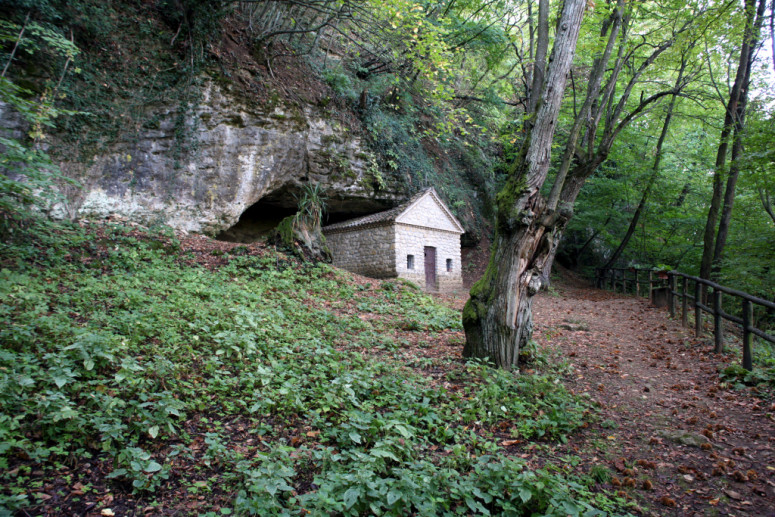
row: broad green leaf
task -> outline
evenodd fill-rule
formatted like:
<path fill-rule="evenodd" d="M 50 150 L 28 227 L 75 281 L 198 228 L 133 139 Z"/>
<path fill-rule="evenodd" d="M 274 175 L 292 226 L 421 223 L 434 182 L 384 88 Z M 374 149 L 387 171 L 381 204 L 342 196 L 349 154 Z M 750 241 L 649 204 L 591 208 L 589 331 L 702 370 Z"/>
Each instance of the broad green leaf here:
<path fill-rule="evenodd" d="M 347 509 L 351 508 L 357 501 L 360 495 L 360 488 L 352 487 L 345 491 L 343 499 L 344 504 Z"/>
<path fill-rule="evenodd" d="M 151 473 L 160 471 L 162 469 L 162 465 L 157 462 L 152 460 L 145 468 L 145 472 Z"/>

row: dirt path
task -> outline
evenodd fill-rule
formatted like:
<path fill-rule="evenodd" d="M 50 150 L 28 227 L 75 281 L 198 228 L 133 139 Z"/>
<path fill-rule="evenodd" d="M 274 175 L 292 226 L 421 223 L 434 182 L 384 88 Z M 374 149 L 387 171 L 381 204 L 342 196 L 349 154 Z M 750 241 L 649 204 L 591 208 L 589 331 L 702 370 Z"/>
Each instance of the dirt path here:
<path fill-rule="evenodd" d="M 772 399 L 754 389 L 737 390 L 719 382 L 718 365 L 740 360 L 729 355 L 712 354 L 711 338 L 695 339 L 693 333 L 668 318 L 666 310 L 650 307 L 647 301 L 567 284 L 558 288 L 557 294 L 540 294 L 535 302 L 536 341 L 562 354 L 572 367 L 567 386 L 577 393 L 586 392 L 601 406 L 600 419 L 568 447 L 584 458 L 582 469 L 598 464 L 609 468 L 615 476 L 603 486 L 634 498 L 652 515 L 775 515 L 775 406 Z"/>

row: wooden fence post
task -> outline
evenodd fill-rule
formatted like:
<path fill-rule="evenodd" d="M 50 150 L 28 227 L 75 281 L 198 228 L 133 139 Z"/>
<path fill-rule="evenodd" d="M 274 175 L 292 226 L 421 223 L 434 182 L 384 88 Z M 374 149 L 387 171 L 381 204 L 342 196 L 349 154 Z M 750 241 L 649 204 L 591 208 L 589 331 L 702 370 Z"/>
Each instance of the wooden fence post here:
<path fill-rule="evenodd" d="M 675 280 L 675 276 L 672 272 L 668 272 L 668 307 L 669 313 L 671 318 L 675 318 L 675 303 L 674 292 L 676 287 Z"/>
<path fill-rule="evenodd" d="M 627 292 L 627 273 L 628 271 L 626 269 L 622 271 L 623 283 L 623 294 L 626 294 Z"/>
<path fill-rule="evenodd" d="M 695 333 L 696 337 L 702 336 L 702 309 L 700 308 L 701 298 L 702 284 L 695 280 L 695 299 L 694 303 L 695 313 Z"/>
<path fill-rule="evenodd" d="M 742 313 L 743 325 L 743 366 L 747 371 L 752 371 L 753 367 L 753 335 L 751 331 L 753 324 L 753 305 L 751 301 L 743 298 L 743 309 Z"/>
<path fill-rule="evenodd" d="M 714 333 L 715 349 L 715 353 L 723 353 L 723 319 L 721 314 L 722 310 L 722 291 L 714 287 L 713 296 Z"/>
<path fill-rule="evenodd" d="M 650 303 L 653 303 L 653 271 L 649 270 L 648 275 L 648 285 L 649 299 Z"/>
<path fill-rule="evenodd" d="M 635 281 L 636 297 L 640 297 L 640 286 L 639 273 L 639 269 L 635 269 Z"/>
<path fill-rule="evenodd" d="M 687 294 L 688 286 L 688 279 L 684 276 L 682 279 L 682 327 L 688 327 L 688 292 Z"/>

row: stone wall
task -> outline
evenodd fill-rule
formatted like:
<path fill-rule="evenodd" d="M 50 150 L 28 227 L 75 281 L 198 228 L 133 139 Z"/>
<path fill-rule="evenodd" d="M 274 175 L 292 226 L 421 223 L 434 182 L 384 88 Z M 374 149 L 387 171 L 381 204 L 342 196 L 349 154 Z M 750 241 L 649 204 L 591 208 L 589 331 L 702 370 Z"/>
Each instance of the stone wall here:
<path fill-rule="evenodd" d="M 333 256 L 333 265 L 361 275 L 377 278 L 390 278 L 396 276 L 395 257 L 395 234 L 393 225 L 385 225 L 375 227 L 359 228 L 344 232 L 325 233 L 327 244 Z"/>
<path fill-rule="evenodd" d="M 409 280 L 424 288 L 426 287 L 424 260 L 424 246 L 436 247 L 436 268 L 438 291 L 447 292 L 463 289 L 462 281 L 460 239 L 459 233 L 397 223 L 395 232 L 396 236 L 395 255 L 397 259 L 397 273 L 399 277 Z M 407 268 L 407 255 L 412 255 L 414 264 L 412 269 Z M 451 271 L 447 271 L 447 259 L 451 260 Z"/>

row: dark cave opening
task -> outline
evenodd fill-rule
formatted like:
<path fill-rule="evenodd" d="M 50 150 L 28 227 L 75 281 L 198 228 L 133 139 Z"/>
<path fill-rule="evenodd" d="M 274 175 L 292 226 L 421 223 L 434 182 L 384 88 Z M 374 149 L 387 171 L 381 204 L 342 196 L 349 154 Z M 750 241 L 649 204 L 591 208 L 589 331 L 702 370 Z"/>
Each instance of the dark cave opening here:
<path fill-rule="evenodd" d="M 242 243 L 251 243 L 270 236 L 279 223 L 286 217 L 296 213 L 298 203 L 299 189 L 292 187 L 283 187 L 264 197 L 246 209 L 234 225 L 216 236 L 217 240 Z M 393 204 L 388 201 L 375 199 L 330 197 L 326 199 L 327 210 L 323 220 L 323 226 L 378 212 L 392 208 Z"/>
<path fill-rule="evenodd" d="M 265 237 L 270 235 L 280 222 L 286 217 L 294 214 L 297 210 L 259 201 L 246 209 L 242 214 L 237 222 L 231 227 L 217 235 L 216 239 L 229 242 L 250 243 L 260 240 Z"/>

